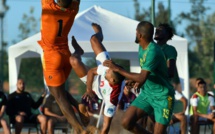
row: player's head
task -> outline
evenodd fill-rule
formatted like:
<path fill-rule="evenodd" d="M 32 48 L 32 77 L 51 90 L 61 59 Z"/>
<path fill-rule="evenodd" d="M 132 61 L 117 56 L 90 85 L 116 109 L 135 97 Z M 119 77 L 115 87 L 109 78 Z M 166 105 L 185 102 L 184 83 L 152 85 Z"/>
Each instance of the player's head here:
<path fill-rule="evenodd" d="M 206 87 L 206 82 L 204 80 L 200 80 L 198 83 L 197 91 L 202 94 L 205 94 L 207 90 Z"/>
<path fill-rule="evenodd" d="M 151 42 L 153 40 L 154 28 L 153 24 L 149 23 L 151 22 L 146 21 L 142 21 L 137 25 L 136 32 L 136 38 L 135 42 L 138 43 L 143 40 L 147 42 Z"/>
<path fill-rule="evenodd" d="M 25 90 L 25 83 L 23 79 L 18 79 L 17 84 L 17 92 L 21 93 L 22 92 Z"/>
<path fill-rule="evenodd" d="M 198 77 L 197 79 L 196 77 L 195 86 L 197 88 L 198 88 L 198 84 L 200 81 L 204 81 L 204 79 L 200 77 Z"/>
<path fill-rule="evenodd" d="M 125 78 L 125 77 L 117 72 L 114 71 L 110 69 L 109 68 L 106 72 L 105 78 L 107 79 L 110 84 L 115 85 L 121 83 Z M 121 66 L 117 65 L 118 66 L 122 68 Z"/>
<path fill-rule="evenodd" d="M 171 26 L 170 28 L 170 25 L 166 23 L 163 23 L 159 24 L 159 25 L 156 29 L 155 35 L 154 39 L 158 41 L 163 40 L 167 40 L 165 41 L 171 40 L 174 34 L 173 35 L 173 30 Z"/>
<path fill-rule="evenodd" d="M 56 0 L 58 5 L 62 7 L 67 8 L 70 4 L 72 1 L 73 0 Z"/>

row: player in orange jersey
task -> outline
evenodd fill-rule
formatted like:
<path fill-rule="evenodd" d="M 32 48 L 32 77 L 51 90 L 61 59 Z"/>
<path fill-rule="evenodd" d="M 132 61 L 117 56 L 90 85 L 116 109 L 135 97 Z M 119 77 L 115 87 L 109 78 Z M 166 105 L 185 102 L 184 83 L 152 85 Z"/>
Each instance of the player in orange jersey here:
<path fill-rule="evenodd" d="M 66 97 L 65 82 L 69 75 L 71 70 L 71 67 L 69 61 L 71 54 L 69 50 L 68 43 L 68 34 L 73 24 L 75 16 L 78 14 L 79 8 L 80 0 L 57 0 L 57 3 L 53 0 L 41 0 L 42 9 L 41 22 L 41 40 L 38 42 L 42 48 L 44 53 L 42 58 L 43 66 L 43 71 L 46 83 L 48 85 L 50 93 L 54 96 L 62 112 L 76 132 L 79 134 L 85 132 L 86 132 L 83 128 L 80 122 L 78 121 L 73 109 L 68 100 L 69 98 Z M 74 105 L 78 111 L 81 118 L 82 123 L 86 126 L 89 122 L 89 116 L 83 104 L 79 104 L 74 98 L 73 101 Z M 75 48 L 74 56 L 82 55 L 85 52 L 76 44 L 72 46 Z"/>

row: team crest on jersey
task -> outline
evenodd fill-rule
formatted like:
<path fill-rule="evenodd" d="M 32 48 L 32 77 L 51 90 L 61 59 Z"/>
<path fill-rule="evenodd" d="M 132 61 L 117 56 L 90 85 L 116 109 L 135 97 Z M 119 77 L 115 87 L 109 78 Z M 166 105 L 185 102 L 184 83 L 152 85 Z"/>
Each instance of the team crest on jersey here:
<path fill-rule="evenodd" d="M 144 66 L 143 65 L 146 60 L 146 55 L 145 53 L 141 59 L 140 57 L 140 66 Z"/>
<path fill-rule="evenodd" d="M 107 113 L 112 115 L 114 111 L 114 109 L 112 108 L 108 108 Z"/>
<path fill-rule="evenodd" d="M 102 93 L 105 94 L 106 94 L 106 89 L 103 89 Z"/>
<path fill-rule="evenodd" d="M 100 83 L 100 87 L 103 87 L 104 85 L 104 81 L 101 81 Z"/>

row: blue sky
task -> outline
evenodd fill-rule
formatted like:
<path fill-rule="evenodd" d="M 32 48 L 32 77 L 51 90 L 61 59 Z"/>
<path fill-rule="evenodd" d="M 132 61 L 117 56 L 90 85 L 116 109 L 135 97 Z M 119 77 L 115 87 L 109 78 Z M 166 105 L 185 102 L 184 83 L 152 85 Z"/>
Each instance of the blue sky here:
<path fill-rule="evenodd" d="M 18 40 L 18 33 L 19 35 L 18 26 L 22 19 L 22 17 L 24 13 L 29 14 L 30 8 L 34 7 L 35 11 L 34 15 L 36 19 L 40 19 L 41 9 L 40 0 L 7 0 L 6 4 L 8 5 L 10 9 L 6 12 L 4 20 L 4 41 L 8 42 L 10 46 L 11 44 L 12 46 L 12 40 Z M 133 0 L 81 0 L 80 11 L 80 12 L 94 5 L 97 5 L 102 7 L 103 8 L 122 15 L 130 18 L 134 18 L 135 11 L 134 7 L 134 3 Z M 183 11 L 185 12 L 189 12 L 190 10 L 191 5 L 188 0 L 171 0 L 171 6 L 172 12 L 171 10 L 172 18 L 178 17 L 176 16 Z M 210 9 L 209 13 L 215 12 L 214 5 L 215 7 L 215 1 L 213 0 L 208 0 L 205 2 L 207 7 L 208 6 L 212 8 Z M 147 9 L 151 6 L 151 0 L 139 0 L 142 8 L 143 6 L 146 10 Z M 163 2 L 163 3 L 167 8 L 168 0 L 154 0 L 156 1 L 155 5 L 157 8 L 158 2 Z M 39 32 L 39 27 L 38 30 Z"/>

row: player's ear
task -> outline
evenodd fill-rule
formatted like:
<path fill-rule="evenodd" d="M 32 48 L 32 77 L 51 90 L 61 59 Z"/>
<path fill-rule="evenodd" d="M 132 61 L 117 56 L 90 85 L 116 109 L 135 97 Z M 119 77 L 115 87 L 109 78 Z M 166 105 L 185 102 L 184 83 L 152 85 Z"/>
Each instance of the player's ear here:
<path fill-rule="evenodd" d="M 110 78 L 111 83 L 115 83 L 117 81 L 113 78 Z"/>

